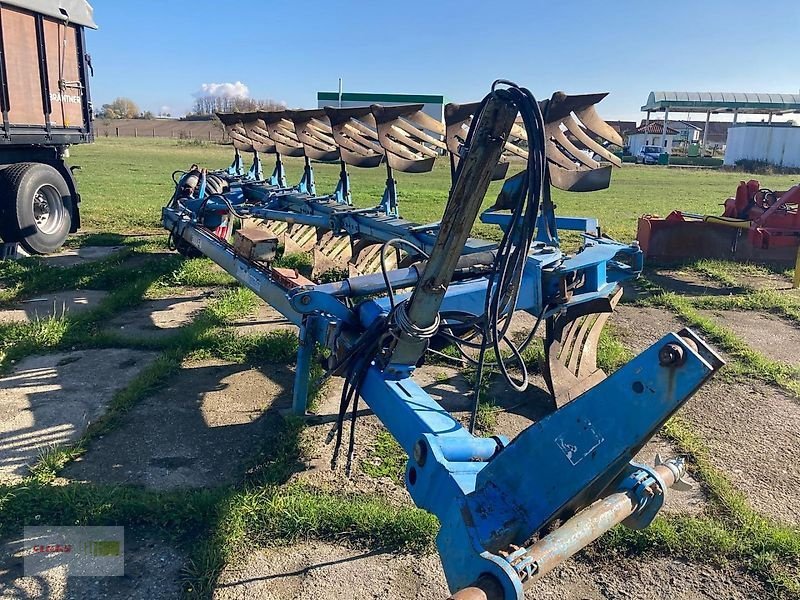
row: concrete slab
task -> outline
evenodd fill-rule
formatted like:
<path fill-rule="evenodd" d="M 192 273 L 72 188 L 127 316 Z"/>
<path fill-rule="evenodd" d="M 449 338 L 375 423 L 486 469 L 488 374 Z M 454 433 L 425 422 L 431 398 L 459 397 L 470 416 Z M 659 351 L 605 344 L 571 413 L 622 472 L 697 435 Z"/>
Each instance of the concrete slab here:
<path fill-rule="evenodd" d="M 88 425 L 103 414 L 114 394 L 125 387 L 137 374 L 155 359 L 157 353 L 118 349 L 86 350 L 29 357 L 21 361 L 9 376 L 0 378 L 0 483 L 14 482 L 26 475 L 28 466 L 34 463 L 41 452 L 50 446 L 72 442 L 80 437 Z"/>
<path fill-rule="evenodd" d="M 720 325 L 731 330 L 746 342 L 748 346 L 773 360 L 796 366 L 800 364 L 800 355 L 797 350 L 800 346 L 800 327 L 773 314 L 751 311 L 701 310 L 700 313 L 716 322 Z"/>
<path fill-rule="evenodd" d="M 186 294 L 176 295 L 150 300 L 146 300 L 132 310 L 126 311 L 108 322 L 106 329 L 113 332 L 136 337 L 160 337 L 174 333 L 174 330 L 192 322 L 197 315 L 211 302 L 212 292 L 205 290 L 189 290 Z"/>
<path fill-rule="evenodd" d="M 24 549 L 24 540 L 21 536 L 0 544 L 0 599 L 89 600 L 103 600 L 111 598 L 124 598 L 134 600 L 167 600 L 181 597 L 181 570 L 186 558 L 177 552 L 174 545 L 150 537 L 128 526 L 125 531 L 124 560 L 124 575 L 112 577 L 68 577 L 65 568 L 54 568 L 34 576 L 25 576 L 23 567 Z"/>
<path fill-rule="evenodd" d="M 243 365 L 211 361 L 187 364 L 168 386 L 141 402 L 125 415 L 125 421 L 121 427 L 94 441 L 87 453 L 64 470 L 63 477 L 86 482 L 121 483 L 142 485 L 154 489 L 166 489 L 223 485 L 241 479 L 247 459 L 260 449 L 269 430 L 269 419 L 264 415 L 271 407 L 290 407 L 293 373 L 285 367 L 275 365 L 259 370 Z"/>
<path fill-rule="evenodd" d="M 37 258 L 49 266 L 64 268 L 84 264 L 95 262 L 109 257 L 122 249 L 124 246 L 87 246 L 76 249 L 68 249 L 55 254 Z"/>
<path fill-rule="evenodd" d="M 800 446 L 800 413 L 797 400 L 782 390 L 757 381 L 727 381 L 718 377 L 702 387 L 679 413 L 690 422 L 710 449 L 709 458 L 712 464 L 732 482 L 734 488 L 744 493 L 753 508 L 761 514 L 794 526 L 800 525 L 800 507 L 797 502 L 797 490 L 800 486 L 800 464 L 797 460 L 797 450 Z"/>
<path fill-rule="evenodd" d="M 65 314 L 75 314 L 96 308 L 108 295 L 107 291 L 91 290 L 69 290 L 67 291 L 49 293 L 16 303 L 10 309 L 0 310 L 0 322 L 29 322 L 38 319 L 46 319 L 54 316 L 59 317 Z"/>
<path fill-rule="evenodd" d="M 232 323 L 233 328 L 239 335 L 247 335 L 265 333 L 277 330 L 295 330 L 298 328 L 289 321 L 279 312 L 271 306 L 259 300 L 259 308 L 255 313 L 236 320 Z"/>

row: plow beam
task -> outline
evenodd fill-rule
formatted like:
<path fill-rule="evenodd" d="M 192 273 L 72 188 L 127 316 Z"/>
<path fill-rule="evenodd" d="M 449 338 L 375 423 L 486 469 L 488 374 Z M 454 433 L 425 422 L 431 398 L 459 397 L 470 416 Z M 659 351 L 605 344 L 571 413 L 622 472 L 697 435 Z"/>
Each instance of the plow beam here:
<path fill-rule="evenodd" d="M 596 386 L 525 430 L 510 444 L 504 438 L 476 438 L 410 379 L 387 380 L 377 367 L 371 368 L 364 382 L 363 397 L 409 455 L 405 483 L 416 504 L 436 515 L 441 523 L 437 544 L 451 592 L 469 588 L 481 578 L 491 577 L 502 593 L 493 595 L 493 600 L 522 600 L 525 583 L 537 579 L 618 522 L 637 528 L 647 526 L 660 508 L 668 488 L 681 475 L 681 469 L 673 463 L 654 468 L 628 462 L 658 430 L 723 364 L 723 360 L 689 329 L 665 337 Z M 522 546 L 550 523 L 569 517 L 575 518 L 527 550 Z"/>

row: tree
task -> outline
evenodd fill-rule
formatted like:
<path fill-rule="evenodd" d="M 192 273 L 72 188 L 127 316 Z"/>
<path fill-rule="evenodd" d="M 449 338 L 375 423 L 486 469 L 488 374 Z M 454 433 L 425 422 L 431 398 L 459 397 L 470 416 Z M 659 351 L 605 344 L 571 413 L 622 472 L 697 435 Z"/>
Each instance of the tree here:
<path fill-rule="evenodd" d="M 122 97 L 117 97 L 112 103 L 102 105 L 99 115 L 101 118 L 112 119 L 130 119 L 138 117 L 140 111 L 135 102 L 128 98 Z"/>
<path fill-rule="evenodd" d="M 217 112 L 246 112 L 258 110 L 275 110 L 285 108 L 282 104 L 270 99 L 259 100 L 241 97 L 209 96 L 203 96 L 196 99 L 194 105 L 194 114 L 199 115 L 211 115 Z"/>
<path fill-rule="evenodd" d="M 154 119 L 155 117 L 152 111 L 146 111 L 142 113 L 141 114 L 138 118 L 148 120 Z"/>

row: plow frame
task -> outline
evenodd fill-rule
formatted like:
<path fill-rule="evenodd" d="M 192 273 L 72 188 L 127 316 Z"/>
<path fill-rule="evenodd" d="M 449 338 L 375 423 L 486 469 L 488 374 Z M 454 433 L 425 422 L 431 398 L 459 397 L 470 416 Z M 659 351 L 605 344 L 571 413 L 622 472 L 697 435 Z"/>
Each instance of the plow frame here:
<path fill-rule="evenodd" d="M 413 373 L 428 344 L 401 329 L 385 357 L 368 362 L 357 392 L 409 456 L 404 483 L 416 504 L 437 516 L 441 526 L 436 542 L 450 589 L 461 599 L 522 600 L 527 586 L 617 523 L 639 528 L 648 525 L 663 504 L 668 489 L 682 477 L 686 467 L 678 459 L 651 467 L 630 462 L 635 454 L 724 362 L 690 330 L 669 334 L 614 373 L 558 405 L 514 439 L 475 436 L 414 381 Z M 353 351 L 366 334 L 394 317 L 398 304 L 418 313 L 434 319 L 452 312 L 481 316 L 488 293 L 498 287 L 487 269 L 459 263 L 472 255 L 491 255 L 498 244 L 468 236 L 516 114 L 495 95 L 487 103 L 488 125 L 480 120 L 472 150 L 459 156 L 460 180 L 456 180 L 441 222 L 419 225 L 399 218 L 391 168 L 387 160 L 387 186 L 380 203 L 371 209 L 354 209 L 349 202 L 349 181 L 343 159 L 339 184 L 333 194 L 315 197 L 309 158 L 300 186 L 278 188 L 260 183 L 239 183 L 223 201 L 207 198 L 214 210 L 241 210 L 244 216 L 315 228 L 318 235 L 349 236 L 352 245 L 405 240 L 429 255 L 428 262 L 323 284 L 303 280 L 295 284 L 279 270 L 237 254 L 232 246 L 203 224 L 196 211 L 175 200 L 162 210 L 162 224 L 175 237 L 197 249 L 300 328 L 292 407 L 296 414 L 306 414 L 311 366 L 317 344 L 330 350 L 329 366 Z M 554 216 L 552 203 L 545 202 L 537 221 L 539 235 L 522 258 L 518 297 L 513 307 L 545 320 L 613 301 L 624 281 L 634 278 L 642 271 L 642 253 L 637 244 L 623 244 L 600 236 L 597 220 Z M 353 160 L 375 166 L 371 129 L 352 115 L 368 121 L 368 110 L 326 111 L 337 143 L 349 145 Z M 391 163 L 425 171 L 433 164 L 431 153 L 414 154 L 405 136 L 411 125 L 392 128 L 390 117 L 396 112 L 425 121 L 408 109 L 385 111 L 373 109 L 382 135 L 397 155 Z M 581 231 L 585 241 L 580 251 L 568 257 L 558 247 L 557 228 Z M 589 168 L 576 175 L 563 166 L 559 172 L 568 189 L 590 189 L 598 177 Z M 507 229 L 511 216 L 491 209 L 481 219 Z M 507 197 L 526 192 L 513 177 L 503 188 Z M 560 95 L 557 105 L 569 115 L 570 97 Z M 567 520 L 551 534 L 542 534 L 552 523 Z M 288 147 L 293 144 L 285 129 L 279 133 Z M 415 290 L 388 296 L 387 289 L 404 290 Z M 272 114 L 273 129 L 283 118 Z M 585 115 L 587 122 L 596 119 L 593 110 Z"/>

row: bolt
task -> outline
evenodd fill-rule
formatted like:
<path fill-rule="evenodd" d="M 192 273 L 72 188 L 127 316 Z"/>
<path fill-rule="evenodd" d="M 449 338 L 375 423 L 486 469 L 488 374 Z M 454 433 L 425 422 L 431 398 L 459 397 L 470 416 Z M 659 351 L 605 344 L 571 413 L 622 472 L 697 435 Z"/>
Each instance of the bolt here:
<path fill-rule="evenodd" d="M 414 459 L 418 466 L 422 467 L 425 463 L 427 455 L 427 446 L 423 440 L 420 440 L 415 443 L 413 450 L 413 455 Z"/>
<path fill-rule="evenodd" d="M 669 367 L 670 366 L 678 366 L 683 363 L 685 357 L 683 348 L 679 345 L 675 343 L 668 343 L 659 350 L 659 362 L 661 366 Z"/>
<path fill-rule="evenodd" d="M 311 298 L 309 295 L 305 295 L 301 297 L 300 301 L 302 305 L 309 305 L 311 302 Z"/>

